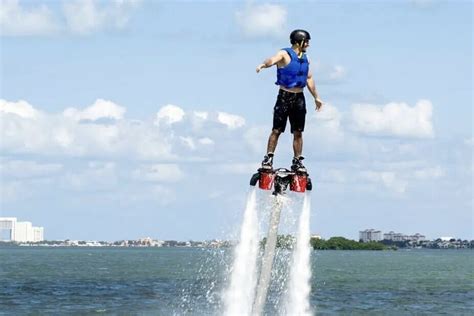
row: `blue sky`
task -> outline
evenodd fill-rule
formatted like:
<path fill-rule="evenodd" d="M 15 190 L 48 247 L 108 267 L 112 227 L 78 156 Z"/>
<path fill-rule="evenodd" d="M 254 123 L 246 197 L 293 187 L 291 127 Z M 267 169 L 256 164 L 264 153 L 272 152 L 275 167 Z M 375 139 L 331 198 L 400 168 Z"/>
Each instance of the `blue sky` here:
<path fill-rule="evenodd" d="M 313 112 L 311 95 L 307 93 L 308 112 L 303 151 L 314 183 L 311 231 L 327 237 L 339 235 L 357 239 L 357 231 L 370 227 L 406 233 L 424 232 L 428 237 L 451 236 L 473 239 L 472 32 L 472 1 L 401 1 L 383 2 L 316 1 L 300 2 L 236 2 L 82 1 L 4 1 L 0 9 L 1 61 L 0 83 L 1 163 L 0 216 L 14 216 L 45 227 L 46 238 L 117 239 L 147 236 L 162 239 L 197 239 L 224 238 L 241 222 L 250 176 L 261 162 L 271 124 L 271 117 L 277 91 L 274 68 L 255 74 L 255 66 L 288 44 L 288 35 L 294 28 L 306 28 L 313 37 L 308 51 L 319 92 L 325 104 L 322 112 Z M 277 165 L 287 166 L 292 158 L 290 134 L 283 134 L 275 156 Z"/>

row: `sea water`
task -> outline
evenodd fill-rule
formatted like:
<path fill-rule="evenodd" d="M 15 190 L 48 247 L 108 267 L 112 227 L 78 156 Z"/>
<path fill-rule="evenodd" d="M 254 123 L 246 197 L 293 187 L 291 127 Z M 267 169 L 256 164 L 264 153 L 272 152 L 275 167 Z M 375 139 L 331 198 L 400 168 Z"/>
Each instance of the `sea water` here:
<path fill-rule="evenodd" d="M 24 247 L 0 248 L 0 314 L 23 314 L 27 313 L 56 314 L 68 313 L 87 314 L 180 315 L 222 315 L 224 309 L 222 294 L 227 286 L 228 276 L 225 272 L 233 257 L 233 249 L 169 248 L 42 248 Z M 311 279 L 310 306 L 320 314 L 352 314 L 356 315 L 379 314 L 403 315 L 412 314 L 428 314 L 469 315 L 474 309 L 474 250 L 431 250 L 419 249 L 391 251 L 311 251 L 311 268 L 313 275 Z M 281 313 L 271 304 L 266 305 L 266 315 L 276 315 Z M 283 256 L 288 256 L 288 251 L 278 251 L 276 262 Z M 269 302 L 276 299 L 271 295 L 279 295 L 278 291 L 269 291 Z"/>

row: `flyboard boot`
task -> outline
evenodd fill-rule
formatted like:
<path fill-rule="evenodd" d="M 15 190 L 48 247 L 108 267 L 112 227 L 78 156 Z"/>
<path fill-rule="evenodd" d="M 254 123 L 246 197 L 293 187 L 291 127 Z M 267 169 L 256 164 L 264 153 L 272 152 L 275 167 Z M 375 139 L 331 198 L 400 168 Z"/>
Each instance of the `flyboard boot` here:
<path fill-rule="evenodd" d="M 293 163 L 290 170 L 283 168 L 273 169 L 273 153 L 269 153 L 264 158 L 262 165 L 252 177 L 249 185 L 254 186 L 258 184 L 260 189 L 265 190 L 273 190 L 273 195 L 284 194 L 289 187 L 291 191 L 298 192 L 304 192 L 307 190 L 312 190 L 312 184 L 306 169 L 302 163 L 303 157 L 301 156 L 293 159 Z"/>

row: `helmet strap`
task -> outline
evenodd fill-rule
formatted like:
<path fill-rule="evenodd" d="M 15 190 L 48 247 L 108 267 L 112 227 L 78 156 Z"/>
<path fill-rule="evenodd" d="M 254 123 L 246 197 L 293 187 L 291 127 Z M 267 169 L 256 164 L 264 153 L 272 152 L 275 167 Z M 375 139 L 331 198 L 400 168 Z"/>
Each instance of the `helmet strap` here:
<path fill-rule="evenodd" d="M 301 58 L 303 54 L 303 50 L 302 52 L 304 45 L 304 41 L 306 40 L 302 40 L 302 41 L 298 43 L 298 45 L 300 49 L 300 51 L 298 55 L 298 58 Z"/>

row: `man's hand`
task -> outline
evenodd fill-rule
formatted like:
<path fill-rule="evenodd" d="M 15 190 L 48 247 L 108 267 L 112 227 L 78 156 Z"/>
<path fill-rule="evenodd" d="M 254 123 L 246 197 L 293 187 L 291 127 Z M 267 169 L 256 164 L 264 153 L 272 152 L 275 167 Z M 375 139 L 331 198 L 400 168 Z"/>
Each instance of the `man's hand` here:
<path fill-rule="evenodd" d="M 261 70 L 262 69 L 266 67 L 265 64 L 261 64 L 257 66 L 256 71 L 258 74 Z"/>
<path fill-rule="evenodd" d="M 319 112 L 320 111 L 323 104 L 321 100 L 320 101 L 319 97 L 318 97 L 313 100 L 315 100 L 316 110 L 317 111 Z"/>

